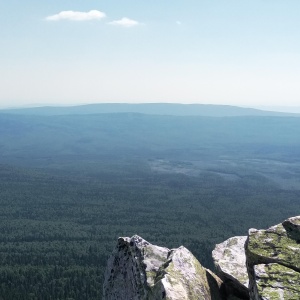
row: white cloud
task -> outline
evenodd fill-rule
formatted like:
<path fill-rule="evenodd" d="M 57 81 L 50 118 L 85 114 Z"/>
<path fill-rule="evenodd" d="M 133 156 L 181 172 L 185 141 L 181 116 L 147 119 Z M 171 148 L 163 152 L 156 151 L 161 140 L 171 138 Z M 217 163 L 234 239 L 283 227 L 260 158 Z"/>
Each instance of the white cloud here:
<path fill-rule="evenodd" d="M 141 24 L 137 21 L 124 17 L 122 19 L 113 21 L 111 22 L 109 22 L 109 24 L 118 26 L 127 27 L 131 27 L 136 26 Z"/>
<path fill-rule="evenodd" d="M 177 26 L 178 25 L 181 25 L 182 24 L 181 21 L 176 21 Z"/>
<path fill-rule="evenodd" d="M 102 12 L 97 10 L 92 10 L 88 12 L 70 11 L 62 11 L 57 14 L 50 16 L 46 17 L 46 20 L 49 21 L 57 21 L 64 20 L 77 21 L 81 21 L 98 20 L 103 18 L 106 16 L 105 13 Z"/>

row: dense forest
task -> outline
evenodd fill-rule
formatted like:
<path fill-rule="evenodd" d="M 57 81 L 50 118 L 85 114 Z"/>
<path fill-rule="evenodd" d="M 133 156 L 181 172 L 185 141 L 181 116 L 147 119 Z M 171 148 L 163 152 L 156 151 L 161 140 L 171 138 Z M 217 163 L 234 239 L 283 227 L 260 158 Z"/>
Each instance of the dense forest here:
<path fill-rule="evenodd" d="M 119 236 L 139 235 L 152 243 L 170 247 L 187 246 L 205 267 L 213 268 L 211 252 L 215 245 L 234 235 L 246 235 L 249 227 L 265 228 L 286 218 L 300 213 L 300 118 L 286 117 L 188 117 L 133 114 L 51 115 L 47 116 L 3 114 L 0 118 L 0 299 L 81 299 L 101 299 L 103 276 L 107 259 Z"/>

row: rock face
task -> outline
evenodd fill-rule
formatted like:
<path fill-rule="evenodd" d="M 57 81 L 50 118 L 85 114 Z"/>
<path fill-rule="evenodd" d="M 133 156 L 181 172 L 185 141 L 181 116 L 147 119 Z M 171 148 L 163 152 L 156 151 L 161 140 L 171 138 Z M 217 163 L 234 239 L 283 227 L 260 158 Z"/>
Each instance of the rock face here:
<path fill-rule="evenodd" d="M 202 267 L 192 253 L 182 246 L 176 249 L 171 249 L 156 246 L 149 243 L 140 237 L 135 235 L 131 238 L 119 238 L 116 247 L 108 261 L 103 289 L 103 299 L 108 300 L 157 300 L 161 299 L 172 300 L 219 300 L 226 299 L 222 295 L 222 282 L 216 275 Z"/>
<path fill-rule="evenodd" d="M 120 238 L 108 262 L 103 289 L 103 300 L 110 300 L 215 300 L 239 300 L 243 299 L 260 300 L 300 300 L 300 215 L 286 220 L 282 223 L 265 230 L 250 229 L 247 237 L 243 236 L 231 238 L 220 244 L 216 245 L 213 255 L 217 272 L 220 278 L 210 271 L 201 266 L 192 253 L 182 246 L 176 249 L 170 249 L 153 245 L 136 235 L 131 238 Z"/>
<path fill-rule="evenodd" d="M 250 229 L 246 245 L 247 266 L 250 282 L 249 286 L 251 299 L 255 300 L 266 299 L 282 299 L 287 300 L 300 299 L 300 216 L 288 219 L 282 223 L 265 230 L 260 230 Z"/>
<path fill-rule="evenodd" d="M 249 299 L 249 292 L 248 288 L 249 282 L 247 270 L 246 266 L 245 243 L 247 239 L 247 236 L 237 236 L 228 239 L 222 243 L 216 245 L 215 249 L 213 250 L 212 254 L 216 269 L 217 274 L 221 279 L 224 283 L 227 289 L 227 294 L 231 293 L 236 295 L 243 299 Z"/>

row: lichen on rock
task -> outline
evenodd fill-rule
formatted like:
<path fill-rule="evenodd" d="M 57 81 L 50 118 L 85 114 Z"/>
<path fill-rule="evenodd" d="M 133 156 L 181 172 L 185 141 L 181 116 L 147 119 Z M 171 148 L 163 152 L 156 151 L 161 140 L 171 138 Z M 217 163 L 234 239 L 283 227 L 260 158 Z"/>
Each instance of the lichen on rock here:
<path fill-rule="evenodd" d="M 175 249 L 170 249 L 153 245 L 138 236 L 119 238 L 116 246 L 108 261 L 103 288 L 103 300 L 110 300 L 226 300 L 239 300 L 244 299 L 259 300 L 300 300 L 300 215 L 286 220 L 280 224 L 271 227 L 265 230 L 250 229 L 247 237 L 233 237 L 218 245 L 213 252 L 213 256 L 218 273 L 221 278 L 202 266 L 189 250 L 182 246 Z M 249 286 L 247 290 L 248 277 L 249 278 Z"/>
<path fill-rule="evenodd" d="M 299 300 L 300 294 L 300 273 L 279 264 L 263 264 L 254 266 L 256 277 L 256 282 L 258 289 L 258 293 L 262 299 L 278 300 L 282 299 L 291 300 Z"/>
<path fill-rule="evenodd" d="M 249 234 L 246 243 L 246 248 L 247 266 L 250 282 L 249 286 L 251 299 L 256 300 L 264 299 L 277 300 L 282 300 L 299 299 L 300 289 L 300 238 L 300 216 L 286 219 L 283 223 L 273 226 L 266 230 L 249 230 Z"/>
<path fill-rule="evenodd" d="M 103 299 L 108 300 L 157 300 L 161 299 L 170 300 L 221 300 L 225 299 L 222 294 L 222 281 L 203 267 L 188 249 L 182 246 L 176 249 L 170 249 L 153 245 L 146 241 L 140 237 L 135 235 L 131 238 L 119 238 L 117 245 L 108 261 L 103 289 Z"/>
<path fill-rule="evenodd" d="M 142 299 L 146 299 L 149 291 L 153 286 L 160 267 L 168 261 L 169 248 L 154 246 L 140 237 L 136 235 L 131 238 L 126 237 L 117 239 L 119 240 L 113 252 L 108 261 L 105 276 L 105 280 L 103 288 L 103 299 L 117 299 L 121 300 L 134 299 L 138 300 Z M 164 290 L 160 290 L 161 294 L 163 294 Z"/>
<path fill-rule="evenodd" d="M 249 292 L 248 288 L 249 282 L 247 270 L 246 266 L 245 245 L 246 240 L 248 236 L 237 236 L 228 239 L 222 243 L 216 245 L 212 253 L 212 255 L 215 265 L 217 274 L 223 281 L 227 288 L 228 294 L 232 293 L 236 295 L 245 299 L 249 299 Z"/>

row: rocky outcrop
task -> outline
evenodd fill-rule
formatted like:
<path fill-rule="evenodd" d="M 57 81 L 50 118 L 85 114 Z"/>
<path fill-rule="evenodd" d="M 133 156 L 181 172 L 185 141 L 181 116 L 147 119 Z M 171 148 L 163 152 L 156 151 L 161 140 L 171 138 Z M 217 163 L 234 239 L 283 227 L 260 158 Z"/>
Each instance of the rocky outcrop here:
<path fill-rule="evenodd" d="M 212 254 L 216 269 L 217 274 L 225 284 L 227 290 L 227 294 L 234 294 L 238 296 L 243 299 L 249 299 L 249 292 L 248 288 L 249 282 L 247 270 L 246 266 L 245 243 L 248 236 L 237 236 L 228 239 L 222 243 L 216 245 L 215 249 L 213 250 Z"/>
<path fill-rule="evenodd" d="M 249 286 L 251 299 L 255 300 L 266 299 L 283 299 L 290 300 L 295 299 L 300 299 L 300 216 L 286 220 L 282 223 L 265 230 L 250 229 L 246 245 L 246 249 L 247 265 L 250 282 Z"/>
<path fill-rule="evenodd" d="M 236 300 L 240 299 L 263 300 L 300 300 L 300 215 L 286 220 L 282 223 L 265 230 L 250 229 L 247 237 L 242 236 L 231 238 L 216 246 L 213 252 L 213 257 L 219 277 L 202 266 L 188 249 L 182 246 L 175 249 L 170 249 L 153 245 L 138 236 L 120 238 L 108 262 L 103 290 L 103 300 L 158 300 L 162 299 L 171 300 Z"/>
<path fill-rule="evenodd" d="M 157 300 L 161 299 L 172 300 L 221 300 L 226 298 L 222 294 L 222 282 L 218 277 L 208 270 L 202 267 L 189 250 L 182 246 L 176 249 L 169 249 L 153 245 L 136 235 L 131 238 L 119 238 L 117 245 L 108 261 L 103 290 L 103 299 L 108 300 L 126 300 L 130 299 L 141 300 Z"/>

